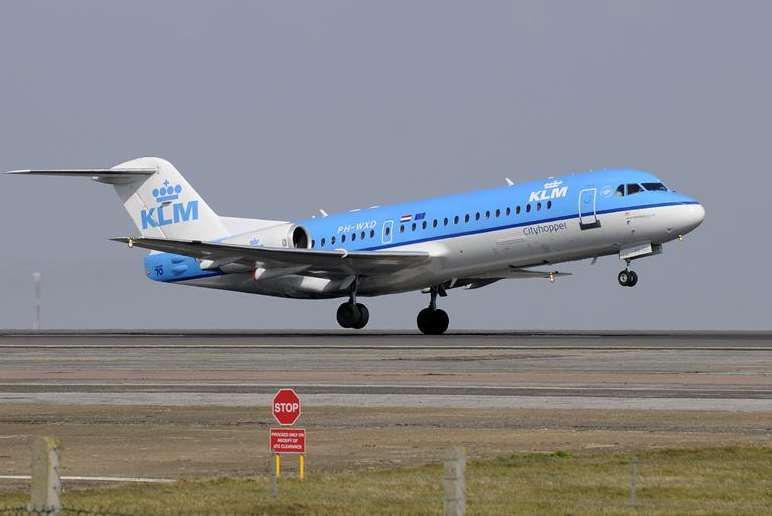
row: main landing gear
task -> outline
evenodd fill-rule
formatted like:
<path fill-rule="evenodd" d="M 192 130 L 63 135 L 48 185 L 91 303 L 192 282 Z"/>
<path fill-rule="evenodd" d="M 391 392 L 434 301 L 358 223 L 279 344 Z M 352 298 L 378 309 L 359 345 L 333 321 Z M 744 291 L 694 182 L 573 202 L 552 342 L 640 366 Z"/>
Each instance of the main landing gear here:
<path fill-rule="evenodd" d="M 440 291 L 440 287 L 432 287 L 430 290 L 430 306 L 420 311 L 417 317 L 417 324 L 419 329 L 423 334 L 430 335 L 441 335 L 446 331 L 449 325 L 449 318 L 446 312 L 436 307 L 436 301 L 438 294 L 444 295 L 444 291 Z"/>
<path fill-rule="evenodd" d="M 629 270 L 629 260 L 627 263 L 627 268 L 619 273 L 618 277 L 618 281 L 620 286 L 627 287 L 634 287 L 638 282 L 638 276 L 636 272 Z"/>
<path fill-rule="evenodd" d="M 361 303 L 346 302 L 340 305 L 337 311 L 337 320 L 340 326 L 344 328 L 361 329 L 365 327 L 369 320 L 369 311 L 365 305 Z"/>
<path fill-rule="evenodd" d="M 369 311 L 364 304 L 356 302 L 357 280 L 353 282 L 349 301 L 340 305 L 337 311 L 337 320 L 340 326 L 344 328 L 361 329 L 365 327 L 369 320 Z"/>
<path fill-rule="evenodd" d="M 430 306 L 420 311 L 417 317 L 417 324 L 420 331 L 427 335 L 441 335 L 446 331 L 449 325 L 449 317 L 445 311 L 437 308 L 437 296 L 446 296 L 443 286 L 435 286 L 430 289 Z M 363 329 L 369 321 L 369 311 L 365 305 L 356 301 L 357 287 L 358 281 L 355 280 L 352 285 L 350 296 L 348 301 L 340 305 L 337 311 L 337 321 L 342 328 Z"/>

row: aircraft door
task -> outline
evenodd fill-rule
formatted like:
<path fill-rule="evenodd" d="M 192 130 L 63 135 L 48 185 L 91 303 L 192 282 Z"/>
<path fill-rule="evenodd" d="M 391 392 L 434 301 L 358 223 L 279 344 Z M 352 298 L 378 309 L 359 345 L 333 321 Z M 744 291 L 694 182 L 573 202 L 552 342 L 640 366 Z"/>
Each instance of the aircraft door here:
<path fill-rule="evenodd" d="M 587 188 L 580 191 L 579 198 L 579 208 L 580 228 L 583 230 L 591 229 L 601 227 L 597 215 L 596 206 L 597 192 L 597 188 Z"/>
<path fill-rule="evenodd" d="M 383 223 L 382 232 L 382 244 L 389 244 L 392 242 L 393 224 L 393 220 L 388 220 Z"/>

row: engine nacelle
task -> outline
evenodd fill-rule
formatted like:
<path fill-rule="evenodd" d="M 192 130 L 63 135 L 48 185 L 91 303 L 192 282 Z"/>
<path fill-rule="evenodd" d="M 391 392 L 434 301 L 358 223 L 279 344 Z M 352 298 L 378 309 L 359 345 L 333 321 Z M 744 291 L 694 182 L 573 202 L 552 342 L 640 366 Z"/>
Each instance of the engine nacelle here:
<path fill-rule="evenodd" d="M 270 247 L 299 248 L 310 248 L 310 239 L 305 228 L 295 224 L 287 223 L 263 229 L 254 234 L 259 241 L 259 246 Z"/>

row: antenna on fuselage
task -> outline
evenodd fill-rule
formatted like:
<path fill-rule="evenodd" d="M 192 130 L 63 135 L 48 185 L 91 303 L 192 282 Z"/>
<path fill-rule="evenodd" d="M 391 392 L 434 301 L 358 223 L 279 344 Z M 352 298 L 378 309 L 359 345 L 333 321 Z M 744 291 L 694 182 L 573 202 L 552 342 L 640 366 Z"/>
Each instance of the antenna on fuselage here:
<path fill-rule="evenodd" d="M 323 209 L 319 209 L 319 211 L 323 217 L 328 217 L 328 213 Z"/>
<path fill-rule="evenodd" d="M 509 177 L 505 177 L 505 181 L 506 181 L 508 186 L 513 186 L 515 184 Z"/>

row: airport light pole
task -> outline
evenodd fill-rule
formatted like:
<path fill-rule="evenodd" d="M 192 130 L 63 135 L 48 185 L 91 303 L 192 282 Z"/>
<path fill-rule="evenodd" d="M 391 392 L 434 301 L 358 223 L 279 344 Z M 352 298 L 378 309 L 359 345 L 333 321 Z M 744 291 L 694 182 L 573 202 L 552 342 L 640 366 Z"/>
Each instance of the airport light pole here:
<path fill-rule="evenodd" d="M 41 302 L 41 283 L 42 275 L 38 272 L 34 272 L 32 276 L 33 276 L 34 289 L 35 295 L 34 305 L 34 309 L 33 330 L 40 330 Z"/>

